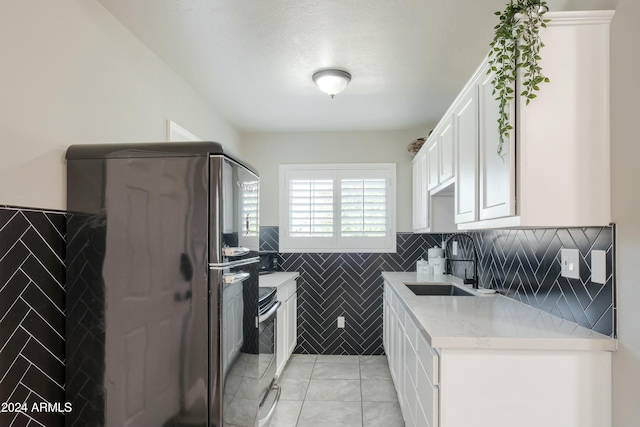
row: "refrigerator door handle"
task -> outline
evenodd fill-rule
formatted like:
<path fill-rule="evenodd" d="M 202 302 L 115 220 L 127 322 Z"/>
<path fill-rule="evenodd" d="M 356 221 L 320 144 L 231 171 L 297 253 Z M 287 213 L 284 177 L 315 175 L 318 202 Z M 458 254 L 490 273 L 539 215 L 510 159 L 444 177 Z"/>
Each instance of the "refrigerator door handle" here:
<path fill-rule="evenodd" d="M 222 250 L 222 255 L 225 257 L 235 257 L 245 255 L 249 253 L 251 249 L 244 247 L 223 247 Z"/>
<path fill-rule="evenodd" d="M 253 258 L 248 258 L 230 262 L 218 263 L 219 264 L 209 263 L 209 269 L 214 270 L 223 270 L 229 268 L 233 268 L 251 264 L 257 263 L 261 260 L 258 256 Z"/>
<path fill-rule="evenodd" d="M 250 277 L 250 273 L 246 272 L 241 272 L 237 273 L 233 273 L 223 274 L 223 282 L 226 284 L 231 284 L 243 281 Z"/>

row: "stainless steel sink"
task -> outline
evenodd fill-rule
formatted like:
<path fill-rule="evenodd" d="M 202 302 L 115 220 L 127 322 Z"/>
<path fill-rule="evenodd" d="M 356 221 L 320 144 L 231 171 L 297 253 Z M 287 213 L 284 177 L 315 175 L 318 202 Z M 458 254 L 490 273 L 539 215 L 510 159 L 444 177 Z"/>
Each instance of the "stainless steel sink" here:
<path fill-rule="evenodd" d="M 449 283 L 439 283 L 439 282 L 424 284 L 426 283 L 421 283 L 403 282 L 414 294 L 422 296 L 475 296 L 474 294 Z"/>

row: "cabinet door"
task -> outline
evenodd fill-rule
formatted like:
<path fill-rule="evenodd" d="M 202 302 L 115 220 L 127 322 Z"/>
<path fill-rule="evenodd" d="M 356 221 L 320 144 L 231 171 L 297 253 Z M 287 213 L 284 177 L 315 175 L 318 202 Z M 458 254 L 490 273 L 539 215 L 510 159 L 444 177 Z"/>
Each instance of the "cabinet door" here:
<path fill-rule="evenodd" d="M 389 313 L 388 302 L 386 296 L 386 289 L 385 292 L 385 297 L 383 300 L 383 347 L 386 354 L 388 355 L 389 351 Z"/>
<path fill-rule="evenodd" d="M 288 355 L 286 354 L 287 344 L 287 319 L 288 315 L 287 310 L 287 305 L 284 303 L 280 305 L 277 311 L 276 324 L 276 334 L 277 368 L 276 375 L 280 375 L 288 359 Z"/>
<path fill-rule="evenodd" d="M 497 153 L 499 142 L 499 134 L 497 122 L 499 115 L 499 103 L 492 94 L 493 88 L 492 82 L 493 73 L 486 76 L 486 72 L 482 72 L 483 77 L 479 85 L 479 153 L 480 157 L 479 166 L 479 219 L 484 220 L 515 215 L 515 175 L 514 136 L 504 141 L 502 158 Z M 513 102 L 511 105 L 510 118 L 514 117 Z"/>
<path fill-rule="evenodd" d="M 398 396 L 398 400 L 403 414 L 406 412 L 404 394 L 405 392 L 405 342 L 406 338 L 405 329 L 403 324 L 405 315 L 404 309 L 399 303 L 397 313 L 397 348 L 395 366 L 397 384 L 396 382 L 396 389 Z"/>
<path fill-rule="evenodd" d="M 286 324 L 287 332 L 287 360 L 291 355 L 296 347 L 297 341 L 297 293 L 295 293 L 286 301 L 287 311 L 287 326 Z"/>
<path fill-rule="evenodd" d="M 444 126 L 438 137 L 439 153 L 439 182 L 443 183 L 454 176 L 454 139 L 453 130 L 450 118 Z"/>
<path fill-rule="evenodd" d="M 472 85 L 460 99 L 453 111 L 454 140 L 456 145 L 455 170 L 456 181 L 455 186 L 455 224 L 476 221 L 478 200 L 477 190 L 478 148 L 478 90 L 477 85 Z"/>
<path fill-rule="evenodd" d="M 439 165 L 440 159 L 438 138 L 434 138 L 433 142 L 427 147 L 427 170 L 427 189 L 430 190 L 438 186 L 440 182 L 439 179 L 440 174 L 439 169 Z"/>
<path fill-rule="evenodd" d="M 389 341 L 390 345 L 388 357 L 389 361 L 389 366 L 392 379 L 397 388 L 398 383 L 397 379 L 395 365 L 396 367 L 397 348 L 398 344 L 397 340 L 398 334 L 398 325 L 397 318 L 392 308 L 389 311 L 390 314 L 389 319 Z"/>
<path fill-rule="evenodd" d="M 427 165 L 427 152 L 426 147 L 423 147 L 414 158 L 412 167 L 413 179 L 412 199 L 413 205 L 413 228 L 414 232 L 422 232 L 427 231 L 429 224 L 427 177 L 428 166 Z"/>

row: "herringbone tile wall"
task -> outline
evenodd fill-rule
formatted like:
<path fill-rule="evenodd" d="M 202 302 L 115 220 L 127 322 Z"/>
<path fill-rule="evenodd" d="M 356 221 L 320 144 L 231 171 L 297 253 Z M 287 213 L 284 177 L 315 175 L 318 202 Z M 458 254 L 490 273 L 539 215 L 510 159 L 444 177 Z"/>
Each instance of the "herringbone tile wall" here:
<path fill-rule="evenodd" d="M 520 230 L 492 230 L 470 233 L 478 247 L 480 261 L 479 266 L 480 282 L 482 286 L 494 288 L 504 295 L 609 336 L 615 336 L 614 250 L 613 243 L 614 227 L 590 227 L 582 228 Z M 569 279 L 561 276 L 560 248 L 579 249 L 580 257 L 580 279 Z M 602 250 L 606 252 L 607 283 L 603 284 L 593 283 L 591 279 L 591 250 Z M 460 240 L 462 250 L 457 258 L 469 258 L 470 246 L 466 241 Z M 454 274 L 460 277 L 464 277 L 464 264 L 454 266 Z"/>
<path fill-rule="evenodd" d="M 64 402 L 64 332 L 65 230 L 66 226 L 64 213 L 0 207 L 0 402 L 27 402 L 28 411 L 24 412 L 0 412 L 0 426 L 58 426 L 64 424 L 63 414 L 31 411 L 34 402 Z"/>
<path fill-rule="evenodd" d="M 492 287 L 509 297 L 610 336 L 615 335 L 614 312 L 614 290 L 613 227 L 591 227 L 587 228 L 525 230 L 492 230 L 470 233 L 478 245 L 480 262 L 479 273 L 482 286 Z M 382 354 L 382 271 L 414 271 L 417 259 L 425 254 L 427 248 L 438 245 L 448 235 L 397 233 L 397 254 L 322 254 L 299 253 L 278 255 L 281 271 L 299 271 L 298 290 L 298 346 L 295 353 L 328 354 Z M 580 279 L 567 279 L 560 276 L 560 247 L 579 249 L 581 257 L 580 268 Z M 593 249 L 605 250 L 607 254 L 607 283 L 603 285 L 591 283 L 590 258 Z M 277 251 L 278 227 L 261 227 L 261 250 Z M 464 277 L 464 263 L 453 263 L 455 276 Z M 469 245 L 461 241 L 461 251 L 457 258 L 468 258 Z M 337 316 L 345 316 L 345 329 L 337 329 Z"/>
<path fill-rule="evenodd" d="M 286 271 L 297 271 L 301 274 L 298 283 L 298 346 L 295 353 L 326 354 L 359 354 L 368 355 L 383 354 L 382 339 L 382 304 L 383 290 L 382 271 L 414 271 L 416 261 L 425 254 L 427 248 L 440 245 L 443 236 L 438 234 L 423 234 L 397 233 L 397 253 L 393 254 L 342 254 L 282 253 L 278 255 L 280 269 Z M 261 250 L 276 250 L 278 227 L 261 227 Z M 345 316 L 345 328 L 339 330 L 336 326 L 338 316 Z"/>

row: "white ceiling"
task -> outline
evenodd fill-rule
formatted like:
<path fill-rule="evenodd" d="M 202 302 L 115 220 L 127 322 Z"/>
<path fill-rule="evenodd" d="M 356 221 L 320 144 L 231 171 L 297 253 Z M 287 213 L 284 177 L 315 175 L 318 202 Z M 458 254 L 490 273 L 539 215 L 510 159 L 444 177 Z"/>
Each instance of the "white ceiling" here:
<path fill-rule="evenodd" d="M 493 12 L 504 9 L 506 0 L 137 0 L 98 0 L 129 30 L 210 101 L 212 105 L 240 131 L 323 131 L 397 129 L 430 126 L 438 121 L 487 52 L 497 19 Z M 332 99 L 317 89 L 310 78 L 315 70 L 328 67 L 338 67 L 349 71 L 353 77 L 346 90 Z M 618 0 L 548 0 L 551 10 L 614 9 Z"/>

